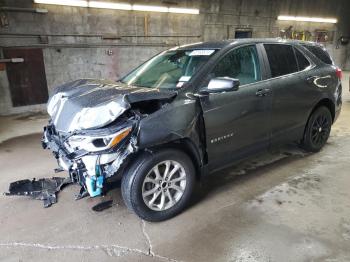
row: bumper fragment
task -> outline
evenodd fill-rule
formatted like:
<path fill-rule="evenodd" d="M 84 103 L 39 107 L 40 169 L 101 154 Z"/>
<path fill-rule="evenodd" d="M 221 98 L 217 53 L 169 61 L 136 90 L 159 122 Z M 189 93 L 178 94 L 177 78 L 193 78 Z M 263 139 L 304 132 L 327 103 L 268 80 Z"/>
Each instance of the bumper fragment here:
<path fill-rule="evenodd" d="M 5 193 L 5 195 L 10 196 L 16 195 L 19 196 L 29 196 L 33 198 L 39 200 L 43 200 L 45 208 L 49 207 L 53 204 L 57 203 L 57 194 L 64 186 L 72 183 L 70 178 L 55 177 L 51 178 L 44 178 L 37 180 L 36 179 L 30 180 L 21 180 L 11 183 L 9 187 L 9 192 Z"/>

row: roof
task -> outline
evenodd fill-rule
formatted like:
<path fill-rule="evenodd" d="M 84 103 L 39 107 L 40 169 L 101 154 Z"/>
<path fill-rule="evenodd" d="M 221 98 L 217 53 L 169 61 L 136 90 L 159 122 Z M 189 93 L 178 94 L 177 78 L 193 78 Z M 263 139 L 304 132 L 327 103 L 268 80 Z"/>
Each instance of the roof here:
<path fill-rule="evenodd" d="M 232 40 L 221 40 L 223 41 L 219 41 L 201 42 L 195 43 L 183 45 L 176 48 L 177 49 L 220 49 L 227 46 L 233 42 Z"/>
<path fill-rule="evenodd" d="M 282 43 L 303 44 L 310 44 L 314 45 L 318 43 L 298 40 L 293 40 L 278 38 L 246 38 L 244 39 L 231 39 L 219 41 L 202 42 L 184 45 L 182 46 L 176 47 L 176 49 L 221 49 L 229 45 L 239 44 L 246 43 Z"/>

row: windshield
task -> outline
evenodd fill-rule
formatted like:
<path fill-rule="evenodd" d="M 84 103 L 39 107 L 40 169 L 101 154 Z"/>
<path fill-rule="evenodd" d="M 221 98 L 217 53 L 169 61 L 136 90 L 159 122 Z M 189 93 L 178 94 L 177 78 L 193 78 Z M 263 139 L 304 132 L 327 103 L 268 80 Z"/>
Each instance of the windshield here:
<path fill-rule="evenodd" d="M 163 52 L 148 61 L 133 71 L 121 80 L 121 82 L 131 85 L 153 88 L 179 88 L 183 86 L 183 84 L 190 80 L 193 75 L 198 71 L 201 66 L 205 64 L 216 51 L 217 50 L 195 50 L 172 50 Z"/>

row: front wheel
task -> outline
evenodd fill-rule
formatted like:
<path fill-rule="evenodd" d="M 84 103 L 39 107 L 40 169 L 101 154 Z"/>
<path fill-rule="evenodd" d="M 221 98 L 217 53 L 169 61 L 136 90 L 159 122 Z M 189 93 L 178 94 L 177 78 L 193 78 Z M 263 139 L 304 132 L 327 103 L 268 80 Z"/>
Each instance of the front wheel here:
<path fill-rule="evenodd" d="M 170 149 L 166 149 L 151 153 L 145 152 L 139 155 L 131 165 L 122 179 L 122 195 L 127 207 L 137 214 L 140 217 L 148 221 L 160 221 L 168 219 L 180 213 L 188 204 L 193 191 L 195 180 L 195 170 L 191 159 L 184 153 L 178 150 Z"/>
<path fill-rule="evenodd" d="M 331 129 L 332 123 L 332 117 L 330 112 L 327 107 L 321 106 L 314 111 L 310 117 L 306 127 L 303 140 L 301 146 L 306 150 L 312 152 L 318 152 L 326 143 L 329 137 Z"/>

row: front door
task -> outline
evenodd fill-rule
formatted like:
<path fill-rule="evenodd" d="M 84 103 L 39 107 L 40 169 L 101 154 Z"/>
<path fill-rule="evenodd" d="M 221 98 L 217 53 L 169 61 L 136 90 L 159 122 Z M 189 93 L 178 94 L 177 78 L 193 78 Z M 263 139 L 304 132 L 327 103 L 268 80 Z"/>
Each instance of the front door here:
<path fill-rule="evenodd" d="M 268 122 L 269 118 L 272 97 L 268 81 L 262 81 L 261 72 L 262 64 L 255 45 L 250 45 L 233 49 L 221 59 L 210 74 L 210 78 L 221 77 L 226 77 L 235 78 L 240 80 L 240 85 L 239 90 L 230 92 L 218 93 L 211 94 L 201 98 L 206 131 L 207 152 L 209 159 L 209 168 L 212 170 L 219 169 L 233 161 L 251 153 L 267 147 L 269 138 L 270 126 Z"/>

